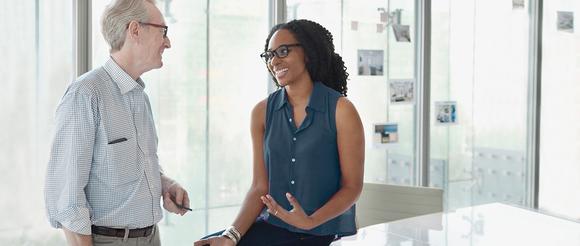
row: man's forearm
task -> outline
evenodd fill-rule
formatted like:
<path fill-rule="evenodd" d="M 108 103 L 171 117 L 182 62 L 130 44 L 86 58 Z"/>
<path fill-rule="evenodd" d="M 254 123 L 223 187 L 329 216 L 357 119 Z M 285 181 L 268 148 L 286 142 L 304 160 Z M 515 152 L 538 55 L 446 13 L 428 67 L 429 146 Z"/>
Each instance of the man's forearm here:
<path fill-rule="evenodd" d="M 169 187 L 175 183 L 176 182 L 172 179 L 163 174 L 161 174 L 161 181 L 162 191 L 163 193 L 166 192 Z"/>
<path fill-rule="evenodd" d="M 76 233 L 69 230 L 63 227 L 63 231 L 64 231 L 68 246 L 92 246 L 92 236 L 90 235 L 85 235 Z"/>

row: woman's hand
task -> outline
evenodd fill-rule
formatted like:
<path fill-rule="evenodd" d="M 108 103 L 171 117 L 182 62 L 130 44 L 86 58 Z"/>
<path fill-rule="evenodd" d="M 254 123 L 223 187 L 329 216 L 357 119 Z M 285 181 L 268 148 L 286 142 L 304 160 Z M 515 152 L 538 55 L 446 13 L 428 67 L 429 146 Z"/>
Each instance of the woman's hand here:
<path fill-rule="evenodd" d="M 280 206 L 270 195 L 262 196 L 261 197 L 262 202 L 268 207 L 268 212 L 273 215 L 279 218 L 286 223 L 301 229 L 305 230 L 309 230 L 319 225 L 314 219 L 306 214 L 295 197 L 293 197 L 290 193 L 286 193 L 286 197 L 293 208 L 289 211 Z"/>
<path fill-rule="evenodd" d="M 194 246 L 202 246 L 206 245 L 213 246 L 234 246 L 234 242 L 230 239 L 223 236 L 213 236 L 206 239 L 199 240 L 195 242 L 194 241 Z"/>

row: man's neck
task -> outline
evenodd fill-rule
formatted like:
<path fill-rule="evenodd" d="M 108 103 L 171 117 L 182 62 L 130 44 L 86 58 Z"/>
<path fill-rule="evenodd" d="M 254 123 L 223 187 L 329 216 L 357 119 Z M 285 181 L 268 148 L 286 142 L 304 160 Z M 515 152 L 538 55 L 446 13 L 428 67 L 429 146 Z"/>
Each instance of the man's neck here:
<path fill-rule="evenodd" d="M 118 64 L 120 68 L 124 70 L 132 79 L 136 81 L 142 74 L 143 72 L 139 70 L 135 64 L 129 56 L 122 51 L 118 51 L 116 52 L 111 54 L 112 59 Z"/>

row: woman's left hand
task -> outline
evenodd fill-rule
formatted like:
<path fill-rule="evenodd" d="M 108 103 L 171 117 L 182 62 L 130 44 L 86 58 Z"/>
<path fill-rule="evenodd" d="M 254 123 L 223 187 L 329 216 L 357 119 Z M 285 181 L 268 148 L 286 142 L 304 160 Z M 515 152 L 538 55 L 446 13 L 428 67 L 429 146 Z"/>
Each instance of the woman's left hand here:
<path fill-rule="evenodd" d="M 317 225 L 313 218 L 307 215 L 302 208 L 297 200 L 290 193 L 286 193 L 286 197 L 292 206 L 293 208 L 289 211 L 278 205 L 276 201 L 269 195 L 261 196 L 262 201 L 268 208 L 268 212 L 273 215 L 277 217 L 288 224 L 304 230 L 309 230 L 317 226 Z"/>

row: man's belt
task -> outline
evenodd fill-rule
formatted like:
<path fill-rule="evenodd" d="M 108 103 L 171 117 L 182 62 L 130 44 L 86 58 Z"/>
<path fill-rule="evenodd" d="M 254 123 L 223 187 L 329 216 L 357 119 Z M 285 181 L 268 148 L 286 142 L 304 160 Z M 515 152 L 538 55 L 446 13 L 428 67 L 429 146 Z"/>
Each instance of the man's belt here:
<path fill-rule="evenodd" d="M 92 229 L 92 233 L 105 236 L 116 237 L 124 238 L 125 236 L 126 229 L 108 228 L 110 227 L 94 226 L 93 224 Z M 132 238 L 145 237 L 150 236 L 152 232 L 154 227 L 153 225 L 148 227 L 135 229 L 128 229 L 128 238 Z"/>

